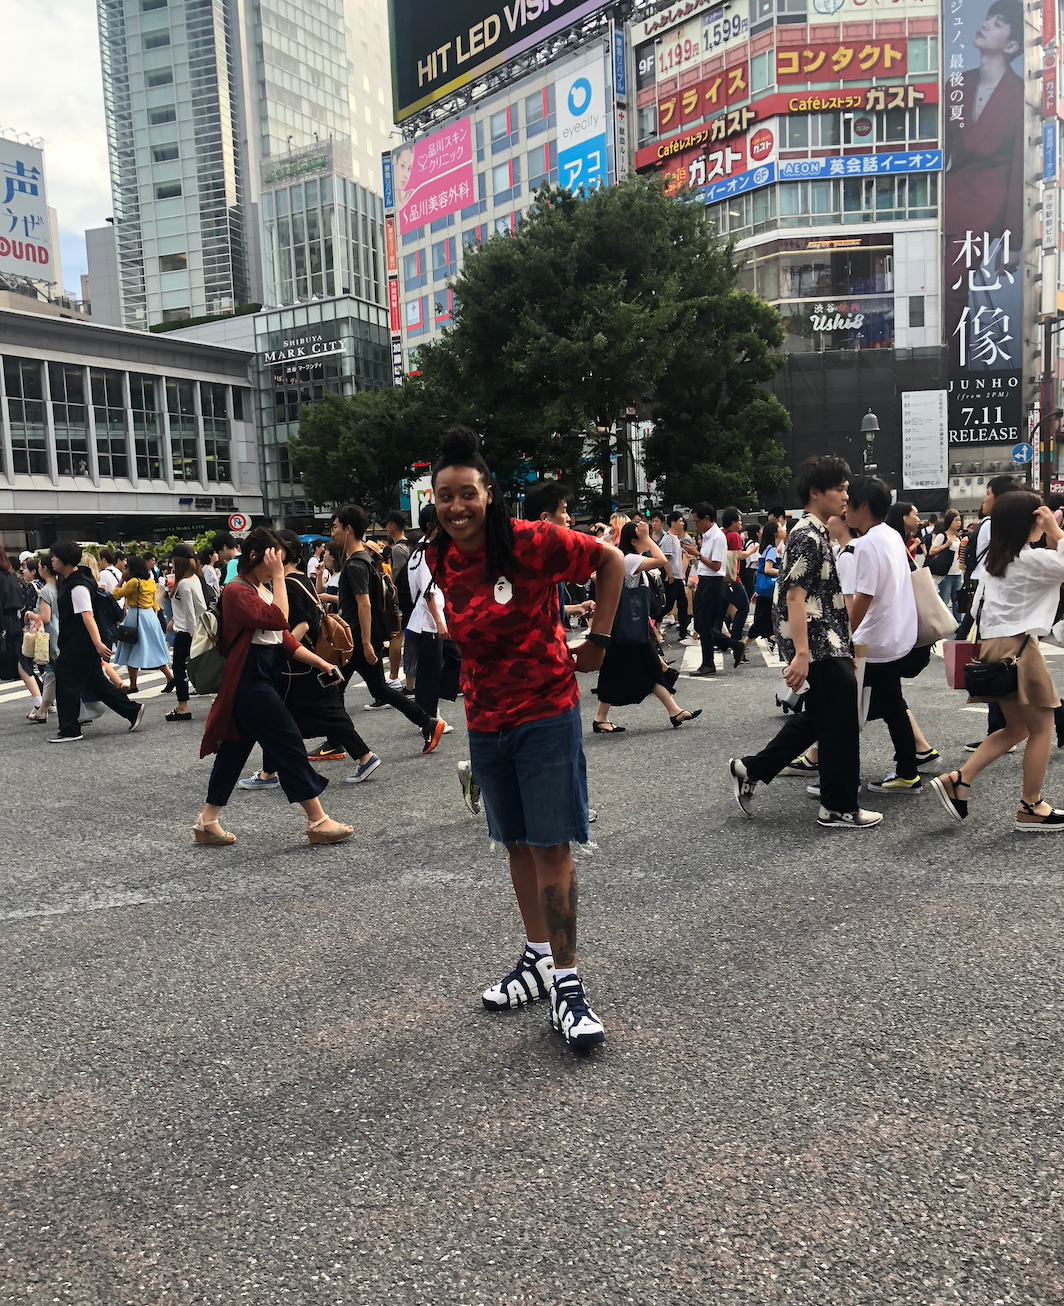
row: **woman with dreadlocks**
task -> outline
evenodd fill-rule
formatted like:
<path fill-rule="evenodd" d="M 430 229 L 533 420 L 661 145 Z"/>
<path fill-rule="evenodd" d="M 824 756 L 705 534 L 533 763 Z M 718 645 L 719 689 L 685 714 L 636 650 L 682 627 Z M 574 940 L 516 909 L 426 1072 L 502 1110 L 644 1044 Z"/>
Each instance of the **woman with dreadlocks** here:
<path fill-rule="evenodd" d="M 623 558 L 613 546 L 545 521 L 512 520 L 473 431 L 460 427 L 446 433 L 431 477 L 441 533 L 428 550 L 433 573 L 445 597 L 447 627 L 462 656 L 461 684 L 464 697 L 472 770 L 483 797 L 490 837 L 508 849 L 511 877 L 526 933 L 527 944 L 515 968 L 482 995 L 489 1010 L 506 1010 L 549 996 L 552 1022 L 572 1048 L 586 1047 L 604 1040 L 603 1026 L 587 1003 L 576 967 L 577 882 L 569 844 L 589 841 L 587 791 L 576 673 L 600 668 L 623 581 Z M 557 616 L 558 583 L 584 584 L 596 572 L 596 607 L 587 639 L 571 653 Z"/>

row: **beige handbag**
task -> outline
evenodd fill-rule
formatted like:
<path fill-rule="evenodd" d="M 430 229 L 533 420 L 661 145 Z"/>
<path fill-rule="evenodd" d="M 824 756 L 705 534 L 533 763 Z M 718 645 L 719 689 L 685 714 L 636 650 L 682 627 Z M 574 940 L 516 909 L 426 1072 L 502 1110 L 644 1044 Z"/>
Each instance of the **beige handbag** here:
<path fill-rule="evenodd" d="M 726 579 L 729 584 L 735 583 L 738 579 L 739 551 L 729 550 L 726 555 Z"/>
<path fill-rule="evenodd" d="M 957 628 L 957 623 L 950 610 L 940 598 L 935 582 L 935 578 L 927 568 L 920 568 L 910 574 L 917 612 L 918 628 L 916 647 L 926 647 L 953 636 Z"/>
<path fill-rule="evenodd" d="M 29 631 L 24 632 L 22 644 L 22 655 L 38 665 L 47 665 L 50 661 L 50 649 L 48 631 L 42 628 L 35 632 Z"/>

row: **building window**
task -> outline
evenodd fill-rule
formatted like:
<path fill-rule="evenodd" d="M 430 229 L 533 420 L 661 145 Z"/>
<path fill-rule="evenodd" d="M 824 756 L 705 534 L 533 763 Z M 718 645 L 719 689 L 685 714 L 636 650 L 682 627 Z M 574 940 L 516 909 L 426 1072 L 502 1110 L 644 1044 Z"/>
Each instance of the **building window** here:
<path fill-rule="evenodd" d="M 925 326 L 925 296 L 908 296 L 908 306 L 909 320 L 908 324 L 910 328 L 921 328 Z"/>
<path fill-rule="evenodd" d="M 461 211 L 461 218 L 465 220 L 486 212 L 486 174 L 482 172 L 476 175 L 475 182 L 478 198 L 474 204 L 464 207 Z"/>
<path fill-rule="evenodd" d="M 404 233 L 401 238 L 403 246 L 416 243 L 424 237 L 425 231 L 424 226 Z"/>
<path fill-rule="evenodd" d="M 101 369 L 90 369 L 90 390 L 94 418 L 98 464 L 101 478 L 128 478 L 128 462 L 125 413 L 121 372 Z"/>
<path fill-rule="evenodd" d="M 518 142 L 519 138 L 516 121 L 516 113 L 514 109 L 509 106 L 491 115 L 489 119 L 489 132 L 491 144 L 491 153 L 495 154 L 507 149 Z"/>
<path fill-rule="evenodd" d="M 243 387 L 232 387 L 233 421 L 251 421 L 251 407 L 250 390 Z"/>
<path fill-rule="evenodd" d="M 517 229 L 518 219 L 516 214 L 512 213 L 502 217 L 498 217 L 494 219 L 493 229 L 495 234 L 513 234 Z"/>
<path fill-rule="evenodd" d="M 166 322 L 175 321 L 183 321 L 189 319 L 191 315 L 189 307 L 177 307 L 179 308 L 164 309 L 162 313 L 162 320 Z"/>
<path fill-rule="evenodd" d="M 750 62 L 750 88 L 752 94 L 764 90 L 773 83 L 774 73 L 774 50 L 771 49 L 753 57 Z"/>
<path fill-rule="evenodd" d="M 482 224 L 469 229 L 463 232 L 462 236 L 463 252 L 464 257 L 467 252 L 480 246 L 487 240 L 487 226 Z"/>
<path fill-rule="evenodd" d="M 453 213 L 435 220 L 430 224 L 429 229 L 432 234 L 447 229 L 455 224 L 455 216 Z"/>
<path fill-rule="evenodd" d="M 140 6 L 141 12 L 149 12 L 167 7 L 168 0 L 141 0 Z"/>
<path fill-rule="evenodd" d="M 553 83 L 525 98 L 526 138 L 531 137 L 556 126 L 555 91 Z"/>
<path fill-rule="evenodd" d="M 842 144 L 842 114 L 829 112 L 825 113 L 780 117 L 780 143 L 782 148 L 796 149 L 828 147 L 837 147 Z"/>
<path fill-rule="evenodd" d="M 538 146 L 527 154 L 528 189 L 530 194 L 542 185 L 557 182 L 557 141 L 550 141 Z"/>
<path fill-rule="evenodd" d="M 424 286 L 427 282 L 427 275 L 424 250 L 415 250 L 414 252 L 404 255 L 402 262 L 403 266 L 404 290 L 411 290 Z"/>
<path fill-rule="evenodd" d="M 160 255 L 158 263 L 160 273 L 175 272 L 182 272 L 187 270 L 187 255 L 183 253 Z"/>
<path fill-rule="evenodd" d="M 176 109 L 174 105 L 155 108 L 149 110 L 149 125 L 160 125 L 176 121 Z"/>
<path fill-rule="evenodd" d="M 417 337 L 425 334 L 428 329 L 428 301 L 426 295 L 406 302 L 404 309 L 406 331 L 407 337 Z"/>
<path fill-rule="evenodd" d="M 146 33 L 143 38 L 143 49 L 148 50 L 169 46 L 171 42 L 170 33 L 166 31 Z"/>
<path fill-rule="evenodd" d="M 493 200 L 496 205 L 508 203 L 520 197 L 521 192 L 520 181 L 520 159 L 512 159 L 495 166 L 492 170 L 492 188 Z"/>
<path fill-rule="evenodd" d="M 227 387 L 223 384 L 201 382 L 200 389 L 206 456 L 207 482 L 227 483 L 232 481 L 230 455 L 229 425 L 226 403 Z"/>
<path fill-rule="evenodd" d="M 146 76 L 146 85 L 149 87 L 155 87 L 172 84 L 174 80 L 172 68 L 149 70 Z"/>
<path fill-rule="evenodd" d="M 84 373 L 81 367 L 48 362 L 48 370 L 58 474 L 64 476 L 89 476 L 87 411 L 84 388 Z"/>
<path fill-rule="evenodd" d="M 182 187 L 180 182 L 167 182 L 156 184 L 154 190 L 156 200 L 162 200 L 179 197 L 182 195 Z"/>
<path fill-rule="evenodd" d="M 655 103 L 641 107 L 637 111 L 637 148 L 642 148 L 656 140 L 658 135 L 657 107 Z"/>
<path fill-rule="evenodd" d="M 936 72 L 938 68 L 938 36 L 925 36 L 908 38 L 907 65 L 909 73 L 921 73 Z"/>
<path fill-rule="evenodd" d="M 46 475 L 48 471 L 41 366 L 40 362 L 5 356 L 3 362 L 11 432 L 14 473 Z"/>
<path fill-rule="evenodd" d="M 193 382 L 167 378 L 165 382 L 166 402 L 169 418 L 174 481 L 199 481 Z"/>
<path fill-rule="evenodd" d="M 152 147 L 152 156 L 153 162 L 165 162 L 174 160 L 179 157 L 179 146 L 175 143 Z"/>
<path fill-rule="evenodd" d="M 164 480 L 161 454 L 160 421 L 158 412 L 155 378 L 146 375 L 130 374 L 129 378 L 134 435 L 134 443 L 138 477 L 145 480 Z M 95 403 L 96 385 L 95 379 L 93 385 Z"/>
<path fill-rule="evenodd" d="M 433 245 L 431 251 L 433 275 L 433 282 L 443 280 L 449 276 L 454 275 L 457 269 L 456 254 L 456 241 L 454 237 L 450 237 Z"/>
<path fill-rule="evenodd" d="M 441 327 L 450 322 L 452 313 L 453 301 L 453 293 L 450 287 L 434 293 L 434 326 Z"/>

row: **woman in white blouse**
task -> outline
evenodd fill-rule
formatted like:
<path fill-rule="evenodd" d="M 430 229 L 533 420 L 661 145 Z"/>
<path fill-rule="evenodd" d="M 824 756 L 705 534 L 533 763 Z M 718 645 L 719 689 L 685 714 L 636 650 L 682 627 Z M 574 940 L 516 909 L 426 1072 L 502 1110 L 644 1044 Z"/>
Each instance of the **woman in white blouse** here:
<path fill-rule="evenodd" d="M 974 608 L 981 645 L 979 661 L 990 662 L 1016 657 L 1018 692 L 996 700 L 1005 718 L 1005 728 L 988 735 L 961 768 L 935 778 L 930 784 L 955 820 L 966 818 L 970 785 L 985 767 L 1024 740 L 1023 789 L 1014 828 L 1024 831 L 1064 831 L 1064 810 L 1055 809 L 1040 797 L 1047 768 L 1053 729 L 1053 712 L 1060 703 L 1036 637 L 1047 634 L 1053 625 L 1064 576 L 1064 532 L 1037 494 L 1017 490 L 997 499 L 992 507 L 990 543 Z M 1031 548 L 1044 534 L 1047 548 Z"/>

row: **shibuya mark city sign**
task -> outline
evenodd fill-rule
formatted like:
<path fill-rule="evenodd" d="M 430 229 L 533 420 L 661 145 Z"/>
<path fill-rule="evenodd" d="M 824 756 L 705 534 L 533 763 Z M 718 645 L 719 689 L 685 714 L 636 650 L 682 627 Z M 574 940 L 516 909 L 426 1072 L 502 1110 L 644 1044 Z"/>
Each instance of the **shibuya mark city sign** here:
<path fill-rule="evenodd" d="M 603 0 L 447 0 L 388 0 L 392 58 L 392 74 L 395 122 L 400 122 L 439 99 L 599 9 L 605 8 Z"/>
<path fill-rule="evenodd" d="M 336 339 L 325 340 L 321 335 L 307 335 L 283 341 L 279 348 L 263 351 L 260 355 L 260 359 L 263 364 L 272 364 L 315 360 L 323 356 L 343 353 L 343 341 Z"/>

